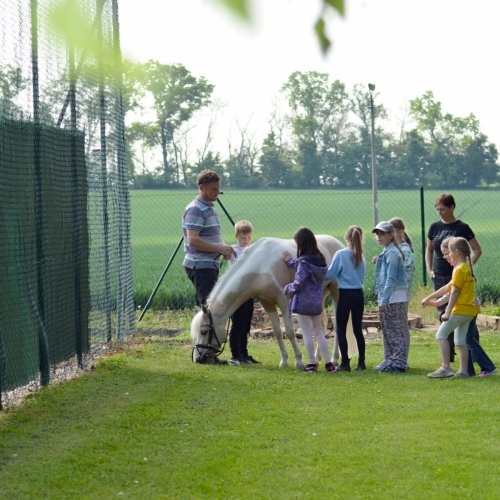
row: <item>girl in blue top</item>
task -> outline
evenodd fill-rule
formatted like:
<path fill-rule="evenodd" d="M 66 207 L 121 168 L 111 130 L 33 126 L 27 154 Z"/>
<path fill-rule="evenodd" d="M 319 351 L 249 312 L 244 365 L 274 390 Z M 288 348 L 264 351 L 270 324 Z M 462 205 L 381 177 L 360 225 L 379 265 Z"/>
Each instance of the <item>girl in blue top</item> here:
<path fill-rule="evenodd" d="M 404 258 L 404 266 L 407 282 L 407 290 L 406 313 L 408 316 L 409 304 L 411 297 L 413 278 L 415 270 L 415 260 L 411 238 L 407 234 L 404 222 L 401 218 L 393 217 L 388 222 L 393 225 L 395 232 L 395 239 L 402 251 Z M 408 328 L 408 333 L 406 338 L 407 344 L 407 356 L 409 356 L 410 338 L 410 333 Z M 407 369 L 409 368 L 409 364 L 407 361 Z M 386 358 L 385 356 L 383 364 Z"/>
<path fill-rule="evenodd" d="M 349 315 L 351 315 L 353 330 L 357 343 L 359 356 L 356 370 L 365 370 L 365 342 L 362 330 L 362 323 L 364 307 L 364 295 L 363 291 L 366 266 L 362 245 L 362 229 L 357 226 L 349 226 L 344 238 L 348 247 L 336 252 L 325 276 L 325 280 L 336 280 L 339 288 L 339 297 L 335 313 L 338 342 L 341 354 L 341 364 L 336 371 L 350 371 L 350 361 L 348 357 L 348 346 L 346 332 Z"/>
<path fill-rule="evenodd" d="M 380 323 L 383 335 L 384 351 L 388 354 L 387 365 L 381 368 L 380 372 L 405 372 L 407 365 L 407 344 L 406 339 L 409 334 L 408 319 L 406 311 L 407 293 L 407 284 L 403 253 L 396 240 L 394 227 L 388 222 L 383 221 L 378 223 L 372 232 L 376 234 L 377 242 L 385 248 L 377 258 L 376 264 L 375 289 L 378 299 Z"/>

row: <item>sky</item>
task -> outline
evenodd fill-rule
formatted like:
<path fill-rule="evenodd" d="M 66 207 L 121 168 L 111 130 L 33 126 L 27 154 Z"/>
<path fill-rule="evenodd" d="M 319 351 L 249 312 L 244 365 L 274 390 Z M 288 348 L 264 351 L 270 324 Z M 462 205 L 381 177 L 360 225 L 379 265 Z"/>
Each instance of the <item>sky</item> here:
<path fill-rule="evenodd" d="M 348 91 L 356 84 L 375 83 L 378 100 L 389 110 L 389 118 L 395 131 L 405 117 L 411 100 L 431 90 L 445 113 L 463 117 L 472 113 L 479 120 L 482 132 L 500 149 L 500 76 L 496 57 L 500 44 L 500 3 L 492 0 L 345 0 L 346 12 L 344 18 L 335 12 L 327 16 L 329 37 L 334 42 L 326 57 L 322 55 L 313 28 L 321 8 L 320 0 L 251 0 L 253 22 L 246 24 L 241 22 L 212 0 L 118 0 L 123 57 L 139 62 L 155 59 L 164 64 L 181 63 L 196 77 L 202 76 L 215 86 L 213 97 L 225 104 L 219 116 L 219 133 L 227 143 L 226 135 L 237 132 L 236 119 L 239 126 L 253 132 L 260 143 L 269 131 L 268 122 L 273 103 L 281 87 L 294 71 L 315 71 L 328 73 L 332 81 L 337 79 L 345 83 Z"/>

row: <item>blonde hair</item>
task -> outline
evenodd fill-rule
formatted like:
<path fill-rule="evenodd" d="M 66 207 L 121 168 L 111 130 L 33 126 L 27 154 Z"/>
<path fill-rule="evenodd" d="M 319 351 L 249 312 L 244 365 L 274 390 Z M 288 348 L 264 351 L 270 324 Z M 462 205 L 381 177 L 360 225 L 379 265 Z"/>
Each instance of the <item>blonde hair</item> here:
<path fill-rule="evenodd" d="M 395 230 L 402 230 L 404 234 L 403 233 L 403 238 L 405 242 L 409 245 L 411 251 L 414 252 L 411 238 L 410 238 L 405 229 L 405 225 L 403 220 L 399 218 L 395 217 L 391 219 L 388 222 L 392 224 Z"/>
<path fill-rule="evenodd" d="M 444 238 L 441 243 L 440 246 L 444 248 L 449 249 L 449 245 L 450 241 L 454 239 L 456 237 L 451 236 L 447 236 L 449 237 Z"/>
<path fill-rule="evenodd" d="M 235 231 L 235 234 L 241 234 L 239 233 L 245 234 L 253 232 L 253 227 L 251 223 L 249 221 L 245 220 L 241 220 L 237 222 L 236 222 L 234 227 Z"/>
<path fill-rule="evenodd" d="M 362 237 L 363 237 L 362 230 L 359 226 L 353 225 L 348 228 L 344 237 L 350 247 L 352 248 L 353 252 L 352 258 L 354 262 L 356 268 L 359 267 L 362 262 L 363 258 Z"/>
<path fill-rule="evenodd" d="M 473 267 L 471 257 L 472 250 L 468 242 L 465 238 L 461 237 L 453 237 L 448 242 L 448 246 L 450 251 L 458 251 L 464 256 L 466 261 L 468 260 L 468 262 L 471 268 L 471 273 L 473 278 L 477 281 L 473 271 Z"/>

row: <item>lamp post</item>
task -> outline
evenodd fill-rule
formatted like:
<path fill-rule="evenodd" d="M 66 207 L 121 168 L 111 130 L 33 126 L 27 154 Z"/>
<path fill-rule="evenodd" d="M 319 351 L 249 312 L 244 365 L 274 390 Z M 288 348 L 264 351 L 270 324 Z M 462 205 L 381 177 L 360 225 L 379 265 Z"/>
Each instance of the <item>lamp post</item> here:
<path fill-rule="evenodd" d="M 372 184 L 373 206 L 373 222 L 374 228 L 378 222 L 378 212 L 377 189 L 377 178 L 376 163 L 375 146 L 374 123 L 374 111 L 373 92 L 375 89 L 375 85 L 370 83 L 368 84 L 370 100 L 371 124 L 371 150 L 372 172 Z"/>

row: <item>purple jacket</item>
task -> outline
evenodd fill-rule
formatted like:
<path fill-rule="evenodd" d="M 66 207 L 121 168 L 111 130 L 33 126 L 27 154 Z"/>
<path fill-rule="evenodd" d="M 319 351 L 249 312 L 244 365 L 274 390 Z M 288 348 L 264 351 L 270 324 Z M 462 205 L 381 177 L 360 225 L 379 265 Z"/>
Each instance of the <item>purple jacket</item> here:
<path fill-rule="evenodd" d="M 295 281 L 285 286 L 284 291 L 287 294 L 292 294 L 290 305 L 290 310 L 296 313 L 306 315 L 316 315 L 321 314 L 323 307 L 323 281 L 327 271 L 327 266 L 319 266 L 319 259 L 315 256 L 308 256 L 297 259 L 291 259 L 286 262 L 287 266 L 296 268 Z"/>

